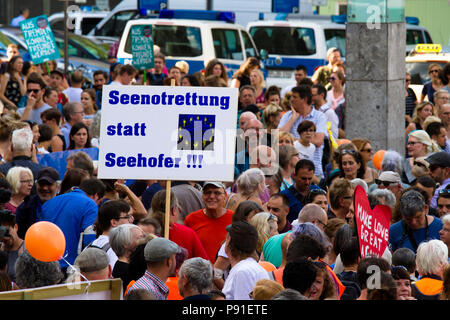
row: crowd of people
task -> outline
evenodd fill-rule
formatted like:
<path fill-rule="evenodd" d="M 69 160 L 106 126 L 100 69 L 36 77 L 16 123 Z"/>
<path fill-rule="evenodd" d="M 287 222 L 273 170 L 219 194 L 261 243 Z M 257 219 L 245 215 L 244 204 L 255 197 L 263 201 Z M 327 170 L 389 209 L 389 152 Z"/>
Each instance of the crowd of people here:
<path fill-rule="evenodd" d="M 166 69 L 164 54 L 156 51 L 154 68 L 142 72 L 129 65 L 121 65 L 112 60 L 110 74 L 96 70 L 91 89 L 81 71 L 74 71 L 67 77 L 50 62 L 49 66 L 26 64 L 13 45 L 8 48 L 8 61 L 3 62 L 0 86 L 1 113 L 0 129 L 0 233 L 2 244 L 0 252 L 0 291 L 34 288 L 66 283 L 121 278 L 124 299 L 137 300 L 424 300 L 450 300 L 449 248 L 450 244 L 450 143 L 449 64 L 444 67 L 429 66 L 433 81 L 424 87 L 424 93 L 418 100 L 408 86 L 408 73 L 405 90 L 405 150 L 386 150 L 379 168 L 375 168 L 373 143 L 363 137 L 345 138 L 345 66 L 336 47 L 328 51 L 329 64 L 319 68 L 310 79 L 302 64 L 295 69 L 295 83 L 286 88 L 266 87 L 258 58 L 249 58 L 230 78 L 223 63 L 216 59 L 209 61 L 202 72 L 190 73 L 187 62 L 181 61 Z M 164 180 L 97 179 L 97 163 L 85 150 L 101 147 L 100 132 L 102 88 L 106 85 L 156 85 L 234 87 L 239 89 L 234 181 L 174 181 L 169 191 Z M 381 203 L 391 208 L 392 214 L 388 245 L 382 257 L 361 255 L 352 194 L 358 185 L 366 190 L 371 208 Z M 29 228 L 39 221 L 51 221 L 63 231 L 66 241 L 66 258 L 51 262 L 38 261 L 27 250 L 23 242 Z M 54 167 L 40 165 L 37 156 L 71 150 L 64 176 Z M 371 276 L 375 267 L 378 286 L 374 286 Z"/>

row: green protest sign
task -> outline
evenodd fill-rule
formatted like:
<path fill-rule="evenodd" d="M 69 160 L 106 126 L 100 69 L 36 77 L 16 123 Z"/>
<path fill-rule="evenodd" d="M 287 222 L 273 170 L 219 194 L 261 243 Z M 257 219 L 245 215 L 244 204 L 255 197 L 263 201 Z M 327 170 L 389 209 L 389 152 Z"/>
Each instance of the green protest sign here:
<path fill-rule="evenodd" d="M 131 41 L 132 63 L 135 68 L 140 69 L 146 69 L 154 67 L 154 57 L 153 46 L 152 29 L 152 25 L 134 25 L 131 29 Z"/>
<path fill-rule="evenodd" d="M 23 21 L 19 24 L 28 48 L 28 51 L 34 64 L 38 64 L 60 58 L 60 54 L 51 29 L 46 16 L 42 15 L 37 17 L 31 18 Z"/>

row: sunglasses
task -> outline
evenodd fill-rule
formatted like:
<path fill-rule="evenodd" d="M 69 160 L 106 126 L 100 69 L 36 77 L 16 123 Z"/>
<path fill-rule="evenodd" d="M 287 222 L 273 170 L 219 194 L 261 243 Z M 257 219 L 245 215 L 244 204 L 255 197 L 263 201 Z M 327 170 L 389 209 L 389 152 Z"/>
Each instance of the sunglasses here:
<path fill-rule="evenodd" d="M 424 164 L 420 162 L 415 162 L 417 161 L 413 162 L 413 165 L 425 168 L 426 169 L 428 169 L 428 167 Z"/>
<path fill-rule="evenodd" d="M 373 152 L 373 149 L 369 149 L 371 148 L 367 149 L 363 149 L 360 151 L 364 152 L 371 153 Z"/>
<path fill-rule="evenodd" d="M 440 191 L 439 189 L 439 194 L 444 195 L 450 195 L 450 189 L 441 189 Z"/>
<path fill-rule="evenodd" d="M 37 93 L 41 90 L 39 89 L 29 89 L 28 88 L 27 93 L 32 93 L 30 92 Z"/>
<path fill-rule="evenodd" d="M 437 73 L 440 71 L 438 70 L 431 70 L 430 73 Z"/>
<path fill-rule="evenodd" d="M 386 181 L 381 180 L 377 179 L 375 179 L 375 183 L 378 185 L 382 185 L 381 184 L 386 187 L 388 187 L 392 184 L 396 184 L 396 182 Z"/>

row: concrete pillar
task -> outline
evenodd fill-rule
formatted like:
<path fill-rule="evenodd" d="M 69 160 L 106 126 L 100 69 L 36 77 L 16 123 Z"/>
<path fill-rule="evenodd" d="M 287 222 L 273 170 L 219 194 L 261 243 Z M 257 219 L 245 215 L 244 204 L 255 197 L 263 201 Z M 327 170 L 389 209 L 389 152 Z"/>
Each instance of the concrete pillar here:
<path fill-rule="evenodd" d="M 404 22 L 390 23 L 380 23 L 376 29 L 365 23 L 358 23 L 348 22 L 346 36 L 346 99 L 345 130 L 348 139 L 359 137 L 369 139 L 375 149 L 392 149 L 404 155 L 405 105 L 404 85 L 405 73 L 405 51 L 406 27 Z"/>

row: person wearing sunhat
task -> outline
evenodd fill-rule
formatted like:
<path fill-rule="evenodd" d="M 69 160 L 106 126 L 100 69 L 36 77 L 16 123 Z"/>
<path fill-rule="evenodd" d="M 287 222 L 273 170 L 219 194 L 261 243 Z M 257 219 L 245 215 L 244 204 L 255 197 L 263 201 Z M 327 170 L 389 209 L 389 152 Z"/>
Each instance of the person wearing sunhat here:
<path fill-rule="evenodd" d="M 400 176 L 397 172 L 391 171 L 383 171 L 377 179 L 375 179 L 375 183 L 377 184 L 379 189 L 387 189 L 393 192 L 396 197 L 398 201 L 401 195 L 402 187 L 402 185 Z"/>
<path fill-rule="evenodd" d="M 436 190 L 431 202 L 430 206 L 433 208 L 437 208 L 437 200 L 440 190 L 444 189 L 450 182 L 450 154 L 444 151 L 440 151 L 442 152 L 437 152 L 430 155 L 425 159 L 429 164 L 430 175 L 435 181 L 435 182 L 441 184 Z"/>
<path fill-rule="evenodd" d="M 182 251 L 180 247 L 175 243 L 165 238 L 154 238 L 145 245 L 144 252 L 144 257 L 147 264 L 147 269 L 142 277 L 137 280 L 129 289 L 127 293 L 139 289 L 145 289 L 154 295 L 157 300 L 167 300 L 169 292 L 169 289 L 165 283 L 170 275 L 174 274 L 176 267 L 176 254 Z"/>
<path fill-rule="evenodd" d="M 215 262 L 218 251 L 226 237 L 227 233 L 225 227 L 232 223 L 232 219 L 233 211 L 229 210 L 224 207 L 227 199 L 226 189 L 223 183 L 211 181 L 203 184 L 202 199 L 205 206 L 204 208 L 193 212 L 188 215 L 185 220 L 185 225 L 191 228 L 196 232 L 208 255 L 211 263 Z"/>

